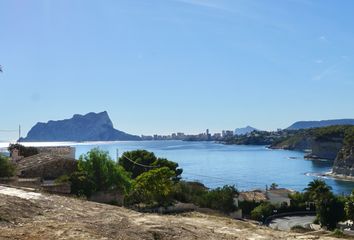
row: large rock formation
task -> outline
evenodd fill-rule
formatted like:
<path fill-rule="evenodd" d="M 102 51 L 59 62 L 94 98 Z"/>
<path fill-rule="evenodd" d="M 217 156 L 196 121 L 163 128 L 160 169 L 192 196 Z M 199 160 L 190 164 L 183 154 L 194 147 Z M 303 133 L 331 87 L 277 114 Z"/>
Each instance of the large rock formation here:
<path fill-rule="evenodd" d="M 331 126 L 338 125 L 354 125 L 354 119 L 338 119 L 334 120 L 330 120 L 314 121 L 302 121 L 296 122 L 286 129 L 289 130 L 295 130 L 304 129 L 315 128 Z"/>
<path fill-rule="evenodd" d="M 236 128 L 234 133 L 236 134 L 234 135 L 245 135 L 254 131 L 258 131 L 259 130 L 250 126 L 247 126 L 243 128 Z"/>
<path fill-rule="evenodd" d="M 335 161 L 334 160 L 333 171 L 332 169 L 333 174 L 339 175 L 350 176 L 354 177 L 354 146 L 350 146 L 352 147 L 345 147 L 339 152 L 337 157 Z"/>
<path fill-rule="evenodd" d="M 21 140 L 19 141 L 28 142 L 67 141 L 105 141 L 128 140 L 140 140 L 140 136 L 131 135 L 121 131 L 114 129 L 113 125 L 106 111 L 99 113 L 89 113 L 85 115 L 75 115 L 70 119 L 55 121 L 50 121 L 46 123 L 37 123 L 29 132 L 26 138 L 19 139 Z"/>

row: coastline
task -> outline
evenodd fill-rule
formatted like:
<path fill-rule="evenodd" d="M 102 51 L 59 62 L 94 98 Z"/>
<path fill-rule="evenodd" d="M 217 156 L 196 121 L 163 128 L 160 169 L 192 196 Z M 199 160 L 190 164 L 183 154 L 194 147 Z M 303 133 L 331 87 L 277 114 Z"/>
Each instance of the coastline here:
<path fill-rule="evenodd" d="M 334 179 L 339 180 L 345 181 L 354 182 L 354 176 L 349 176 L 340 174 L 336 174 L 332 172 L 327 172 L 329 173 L 324 173 L 322 176 L 330 177 Z"/>

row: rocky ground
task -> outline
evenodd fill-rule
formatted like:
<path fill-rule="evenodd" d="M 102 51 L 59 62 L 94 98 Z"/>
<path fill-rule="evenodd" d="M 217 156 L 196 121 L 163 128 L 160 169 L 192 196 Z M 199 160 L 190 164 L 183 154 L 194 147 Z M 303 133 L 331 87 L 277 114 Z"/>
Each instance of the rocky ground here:
<path fill-rule="evenodd" d="M 276 231 L 265 227 L 261 227 L 251 223 L 198 213 L 192 213 L 176 215 L 161 215 L 140 213 L 123 208 L 109 205 L 95 203 L 69 197 L 29 192 L 0 186 L 0 239 L 98 239 L 170 239 L 251 239 L 332 239 L 329 237 Z"/>

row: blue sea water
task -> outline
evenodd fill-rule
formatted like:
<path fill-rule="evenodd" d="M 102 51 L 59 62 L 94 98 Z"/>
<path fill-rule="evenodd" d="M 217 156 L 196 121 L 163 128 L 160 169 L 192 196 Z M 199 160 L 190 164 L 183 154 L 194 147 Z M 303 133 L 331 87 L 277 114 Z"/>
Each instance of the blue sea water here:
<path fill-rule="evenodd" d="M 304 152 L 281 150 L 272 150 L 262 146 L 225 145 L 211 142 L 158 141 L 131 141 L 129 142 L 93 143 L 87 143 L 75 145 L 77 157 L 95 147 L 108 151 L 113 159 L 116 159 L 117 155 L 121 156 L 123 152 L 138 149 L 143 149 L 154 152 L 156 156 L 168 158 L 170 160 L 177 162 L 184 171 L 182 177 L 188 180 L 196 180 L 201 182 L 211 188 L 222 186 L 226 184 L 234 185 L 240 190 L 246 190 L 260 188 L 264 188 L 274 182 L 281 187 L 302 191 L 311 180 L 320 177 L 324 179 L 333 189 L 334 193 L 345 194 L 350 193 L 354 187 L 354 182 L 345 181 L 321 177 L 320 174 L 331 171 L 331 161 L 309 160 L 304 159 Z"/>
<path fill-rule="evenodd" d="M 117 155 L 121 156 L 123 152 L 138 149 L 143 149 L 154 152 L 156 156 L 168 158 L 170 160 L 177 162 L 184 171 L 182 177 L 187 180 L 194 180 L 199 181 L 211 188 L 222 186 L 226 184 L 230 185 L 234 185 L 240 190 L 247 190 L 259 188 L 265 189 L 266 185 L 277 182 L 278 186 L 300 191 L 303 190 L 310 181 L 316 178 L 322 178 L 326 183 L 332 187 L 334 192 L 338 194 L 349 194 L 354 188 L 354 182 L 339 180 L 328 177 L 321 176 L 321 174 L 331 171 L 332 162 L 320 160 L 310 160 L 304 159 L 304 152 L 281 150 L 272 150 L 262 146 L 226 145 L 210 142 L 159 141 L 123 141 L 121 142 L 70 143 L 66 142 L 34 143 L 22 143 L 27 146 L 65 146 L 69 145 L 76 148 L 76 156 L 77 158 L 82 154 L 86 153 L 93 148 L 97 147 L 110 153 L 112 159 L 116 159 Z M 0 150 L 7 147 L 9 143 L 0 143 Z"/>

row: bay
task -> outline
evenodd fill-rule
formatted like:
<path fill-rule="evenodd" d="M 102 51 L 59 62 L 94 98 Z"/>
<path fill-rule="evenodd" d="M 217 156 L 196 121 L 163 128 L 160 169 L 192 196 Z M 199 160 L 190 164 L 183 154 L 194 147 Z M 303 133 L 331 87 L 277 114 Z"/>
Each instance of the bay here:
<path fill-rule="evenodd" d="M 302 191 L 310 181 L 316 178 L 322 178 L 326 183 L 332 187 L 334 192 L 338 194 L 347 194 L 351 192 L 354 187 L 354 182 L 339 180 L 321 176 L 321 174 L 331 171 L 332 161 L 314 160 L 310 160 L 304 159 L 304 152 L 281 150 L 275 150 L 269 149 L 264 146 L 227 145 L 210 142 L 161 141 L 122 141 L 120 142 L 100 142 L 78 143 L 25 143 L 25 145 L 42 146 L 70 145 L 76 147 L 76 155 L 77 159 L 81 155 L 96 147 L 108 152 L 114 160 L 124 152 L 139 149 L 143 149 L 154 152 L 156 156 L 167 158 L 178 163 L 183 170 L 183 178 L 187 180 L 198 181 L 211 188 L 219 187 L 227 184 L 234 185 L 240 190 L 247 190 L 260 188 L 264 189 L 272 183 L 276 183 L 281 187 Z"/>

